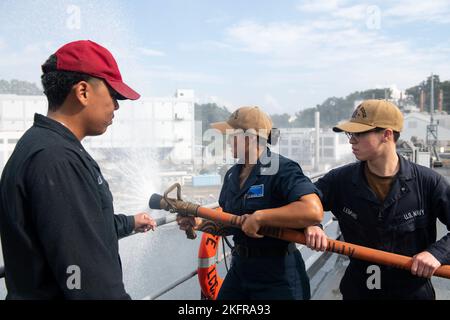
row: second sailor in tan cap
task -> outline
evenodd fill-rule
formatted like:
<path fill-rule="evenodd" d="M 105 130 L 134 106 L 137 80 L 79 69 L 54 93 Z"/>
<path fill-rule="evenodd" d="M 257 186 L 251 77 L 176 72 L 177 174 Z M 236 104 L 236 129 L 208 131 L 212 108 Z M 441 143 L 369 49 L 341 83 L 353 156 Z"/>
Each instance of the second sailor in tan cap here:
<path fill-rule="evenodd" d="M 269 116 L 257 106 L 241 107 L 234 112 L 227 121 L 212 124 L 213 127 L 228 135 L 234 157 L 242 160 L 226 172 L 218 203 L 224 211 L 247 217 L 241 230 L 229 228 L 225 230 L 215 223 L 216 234 L 232 234 L 234 242 L 232 265 L 219 291 L 218 300 L 235 300 L 310 299 L 309 281 L 301 255 L 294 244 L 274 238 L 264 237 L 257 233 L 262 226 L 284 227 L 298 229 L 321 222 L 323 213 L 317 189 L 303 173 L 298 163 L 270 151 L 268 144 L 272 143 L 272 122 Z M 211 223 L 199 220 L 195 221 L 179 218 L 180 229 L 185 229 L 192 225 L 197 229 L 202 230 L 202 225 L 207 224 L 210 233 Z M 277 171 L 268 173 L 269 166 L 272 161 L 278 161 Z"/>

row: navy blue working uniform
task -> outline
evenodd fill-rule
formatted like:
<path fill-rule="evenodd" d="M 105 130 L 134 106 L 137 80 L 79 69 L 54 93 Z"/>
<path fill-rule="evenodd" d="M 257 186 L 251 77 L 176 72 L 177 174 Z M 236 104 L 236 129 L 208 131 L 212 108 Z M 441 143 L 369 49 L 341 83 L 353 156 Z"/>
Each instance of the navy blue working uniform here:
<path fill-rule="evenodd" d="M 36 113 L 33 125 L 18 142 L 14 151 L 3 171 L 0 186 L 0 229 L 5 266 L 7 294 L 7 299 L 130 299 L 124 288 L 122 277 L 122 271 L 118 248 L 118 239 L 131 233 L 134 227 L 134 216 L 114 215 L 113 199 L 107 183 L 103 177 L 98 166 L 71 131 L 58 122 Z M 71 281 L 71 275 L 75 276 L 77 267 L 79 272 L 79 287 L 76 280 Z"/>
<path fill-rule="evenodd" d="M 306 273 L 304 262 L 300 253 L 293 243 L 269 237 L 258 238 L 251 238 L 239 229 L 233 229 L 234 248 L 231 266 L 218 295 L 218 299 L 222 300 L 241 299 L 245 300 L 254 299 L 281 299 L 286 300 L 310 298 L 309 280 Z M 266 154 L 259 159 L 241 189 L 240 187 L 239 174 L 243 165 L 237 163 L 226 173 L 218 204 L 226 211 L 238 215 L 250 214 L 258 210 L 281 207 L 298 200 L 305 195 L 319 192 L 311 181 L 305 176 L 297 163 L 280 155 L 273 153 L 268 150 Z M 270 167 L 274 165 L 274 161 L 278 161 L 280 167 L 275 174 L 267 174 Z M 269 157 L 272 161 L 268 162 Z"/>
<path fill-rule="evenodd" d="M 450 264 L 450 233 L 437 241 L 437 218 L 449 228 L 450 222 L 450 188 L 446 179 L 431 169 L 415 164 L 400 156 L 400 169 L 393 182 L 390 191 L 384 201 L 380 202 L 367 184 L 364 172 L 365 162 L 357 162 L 331 171 L 315 183 L 321 191 L 324 210 L 332 212 L 337 218 L 345 241 L 364 246 L 408 256 L 412 256 L 427 250 L 442 264 Z M 374 263 L 351 259 L 340 285 L 340 289 L 344 299 L 435 299 L 435 294 L 430 280 L 412 275 L 410 271 L 380 265 L 381 288 L 370 290 L 366 283 L 369 276 L 367 268 Z"/>

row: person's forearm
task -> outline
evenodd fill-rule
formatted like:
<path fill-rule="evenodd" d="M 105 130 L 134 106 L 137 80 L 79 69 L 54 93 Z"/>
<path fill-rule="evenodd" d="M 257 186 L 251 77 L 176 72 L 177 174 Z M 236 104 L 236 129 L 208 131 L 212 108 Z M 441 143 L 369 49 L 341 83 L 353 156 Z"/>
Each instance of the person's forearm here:
<path fill-rule="evenodd" d="M 261 226 L 281 227 L 298 229 L 303 228 L 317 224 L 321 222 L 323 218 L 323 210 L 320 202 L 316 203 L 313 201 L 295 201 L 282 207 L 257 211 L 255 212 L 257 220 L 260 222 Z"/>

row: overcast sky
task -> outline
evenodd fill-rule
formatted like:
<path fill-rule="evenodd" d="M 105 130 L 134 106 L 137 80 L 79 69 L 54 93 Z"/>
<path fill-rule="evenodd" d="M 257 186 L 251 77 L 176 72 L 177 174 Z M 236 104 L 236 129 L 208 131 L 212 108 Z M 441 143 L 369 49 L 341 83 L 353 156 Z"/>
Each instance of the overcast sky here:
<path fill-rule="evenodd" d="M 116 57 L 125 80 L 145 96 L 170 96 L 179 88 L 194 89 L 200 101 L 215 101 L 233 108 L 243 105 L 259 105 L 271 113 L 293 113 L 301 109 L 314 106 L 330 96 L 344 96 L 357 90 L 395 85 L 402 89 L 417 84 L 433 72 L 440 75 L 442 79 L 450 79 L 450 0 L 416 1 L 407 0 L 383 1 L 317 0 L 313 1 L 273 0 L 193 0 L 128 1 L 0 0 L 0 78 L 28 80 L 39 83 L 40 66 L 48 56 L 64 43 L 80 39 L 91 39 L 109 48 Z"/>

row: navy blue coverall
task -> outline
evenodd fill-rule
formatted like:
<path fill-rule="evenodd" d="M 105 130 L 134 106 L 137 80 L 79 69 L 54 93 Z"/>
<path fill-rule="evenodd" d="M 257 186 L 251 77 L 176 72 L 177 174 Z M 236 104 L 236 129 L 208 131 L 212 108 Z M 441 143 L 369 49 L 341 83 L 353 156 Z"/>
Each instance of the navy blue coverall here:
<path fill-rule="evenodd" d="M 432 170 L 413 163 L 400 156 L 400 169 L 385 200 L 381 203 L 367 184 L 364 172 L 365 162 L 358 162 L 333 170 L 317 181 L 316 185 L 321 191 L 324 210 L 332 212 L 337 218 L 345 241 L 364 246 L 408 256 L 412 256 L 427 250 L 442 264 L 450 264 L 450 233 L 436 242 L 437 233 L 436 224 L 438 219 L 450 228 L 450 187 L 445 178 Z M 369 289 L 366 282 L 369 276 L 368 267 L 374 263 L 351 259 L 339 287 L 344 299 L 434 299 L 435 295 L 433 287 L 429 279 L 412 275 L 410 271 L 380 265 L 381 289 Z"/>
<path fill-rule="evenodd" d="M 218 296 L 218 300 L 225 300 L 238 299 L 242 300 L 255 299 L 281 299 L 286 300 L 310 298 L 309 280 L 305 270 L 304 262 L 300 253 L 293 244 L 282 240 L 266 237 L 257 239 L 246 236 L 240 229 L 233 230 L 235 248 L 232 259 L 231 267 L 224 281 Z M 220 194 L 219 203 L 223 210 L 238 215 L 250 214 L 258 210 L 281 207 L 298 200 L 305 195 L 319 192 L 312 182 L 303 173 L 299 165 L 295 162 L 282 156 L 267 150 L 267 153 L 260 158 L 245 182 L 244 186 L 240 189 L 239 174 L 243 165 L 237 163 L 226 173 L 223 186 Z M 271 172 L 275 168 L 278 163 L 278 170 Z"/>

